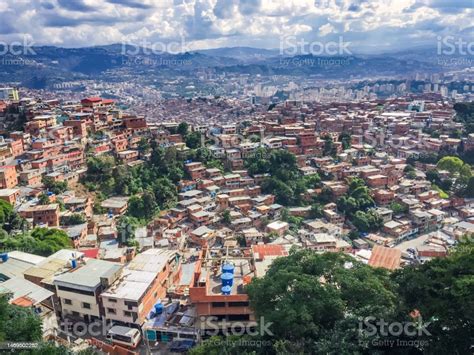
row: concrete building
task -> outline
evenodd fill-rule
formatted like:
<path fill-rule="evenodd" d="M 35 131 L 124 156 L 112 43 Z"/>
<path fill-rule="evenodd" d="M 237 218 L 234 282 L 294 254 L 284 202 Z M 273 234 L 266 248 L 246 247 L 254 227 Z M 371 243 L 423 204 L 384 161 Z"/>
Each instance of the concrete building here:
<path fill-rule="evenodd" d="M 69 317 L 73 320 L 81 320 L 88 322 L 100 319 L 104 314 L 103 308 L 101 302 L 100 293 L 119 278 L 123 267 L 121 264 L 95 259 L 88 259 L 87 261 L 78 263 L 77 267 L 69 272 L 60 275 L 54 278 L 54 284 L 56 288 L 56 293 L 60 301 L 61 307 L 61 318 Z"/>
<path fill-rule="evenodd" d="M 166 297 L 167 289 L 179 278 L 180 266 L 178 255 L 176 251 L 160 249 L 149 249 L 135 257 L 123 270 L 121 277 L 114 282 L 106 291 L 101 294 L 102 303 L 104 307 L 106 319 L 130 325 L 131 324 L 142 325 L 146 319 L 148 314 L 155 304 Z"/>

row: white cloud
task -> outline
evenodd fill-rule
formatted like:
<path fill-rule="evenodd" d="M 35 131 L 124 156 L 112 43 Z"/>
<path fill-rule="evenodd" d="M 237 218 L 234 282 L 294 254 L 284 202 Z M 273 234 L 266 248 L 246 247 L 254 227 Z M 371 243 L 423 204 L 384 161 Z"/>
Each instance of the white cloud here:
<path fill-rule="evenodd" d="M 174 41 L 184 36 L 189 47 L 198 49 L 221 46 L 249 45 L 276 49 L 282 36 L 298 36 L 310 41 L 322 36 L 329 39 L 342 35 L 348 41 L 354 42 L 357 48 L 370 48 L 392 35 L 392 41 L 408 45 L 434 44 L 433 39 L 438 35 L 451 34 L 455 35 L 472 26 L 473 11 L 469 0 L 173 0 L 2 0 L 0 4 L 0 40 L 6 42 L 21 39 L 28 35 L 38 44 L 50 44 L 70 47 L 96 45 L 121 42 L 160 41 Z"/>

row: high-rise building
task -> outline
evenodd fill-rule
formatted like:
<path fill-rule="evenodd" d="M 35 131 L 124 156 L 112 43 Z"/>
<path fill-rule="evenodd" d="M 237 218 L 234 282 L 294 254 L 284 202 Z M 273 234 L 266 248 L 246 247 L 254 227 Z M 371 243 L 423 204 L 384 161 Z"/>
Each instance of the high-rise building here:
<path fill-rule="evenodd" d="M 0 88 L 0 100 L 9 100 L 18 101 L 19 99 L 19 94 L 17 89 L 9 87 L 10 88 Z"/>

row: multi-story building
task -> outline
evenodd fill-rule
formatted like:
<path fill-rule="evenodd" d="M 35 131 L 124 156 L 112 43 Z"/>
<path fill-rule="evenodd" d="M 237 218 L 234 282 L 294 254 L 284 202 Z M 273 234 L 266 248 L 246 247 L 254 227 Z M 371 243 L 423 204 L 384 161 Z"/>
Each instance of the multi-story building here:
<path fill-rule="evenodd" d="M 72 270 L 55 277 L 54 282 L 56 289 L 56 294 L 60 301 L 61 307 L 60 317 L 64 318 L 70 318 L 73 320 L 81 320 L 88 322 L 100 319 L 104 314 L 100 296 L 103 291 L 120 277 L 122 271 L 123 265 L 106 261 L 94 259 L 89 259 L 84 262 L 75 260 L 71 260 Z"/>
<path fill-rule="evenodd" d="M 60 212 L 58 204 L 54 203 L 55 204 L 44 205 L 40 205 L 30 206 L 19 210 L 19 214 L 24 218 L 31 218 L 34 225 L 46 225 L 51 227 L 55 226 L 59 226 L 59 216 Z"/>
<path fill-rule="evenodd" d="M 124 269 L 120 278 L 101 294 L 101 298 L 105 313 L 105 318 L 112 321 L 130 325 L 142 325 L 155 304 L 166 297 L 168 288 L 174 284 L 179 278 L 181 269 L 178 255 L 176 251 L 160 249 L 149 249 L 135 257 Z"/>
<path fill-rule="evenodd" d="M 0 188 L 14 188 L 18 183 L 17 172 L 15 166 L 9 165 L 5 165 L 7 166 L 1 166 L 0 169 Z"/>
<path fill-rule="evenodd" d="M 197 317 L 200 317 L 198 327 L 204 335 L 209 330 L 219 329 L 224 333 L 231 330 L 232 322 L 237 321 L 249 328 L 256 326 L 254 315 L 249 305 L 249 298 L 245 291 L 244 286 L 249 283 L 255 275 L 255 269 L 251 261 L 252 257 L 231 257 L 227 258 L 221 257 L 217 257 L 213 258 L 209 249 L 204 248 L 199 259 L 196 263 L 191 287 L 189 289 L 189 294 L 191 302 L 196 306 Z"/>

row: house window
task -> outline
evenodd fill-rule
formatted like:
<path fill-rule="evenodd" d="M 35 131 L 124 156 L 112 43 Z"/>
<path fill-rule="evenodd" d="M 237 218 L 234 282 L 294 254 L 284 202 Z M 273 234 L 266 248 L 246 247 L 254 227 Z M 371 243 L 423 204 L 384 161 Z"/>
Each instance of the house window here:
<path fill-rule="evenodd" d="M 109 302 L 113 303 L 117 303 L 117 300 L 112 298 L 111 299 L 110 297 Z"/>
<path fill-rule="evenodd" d="M 131 317 L 132 315 L 132 313 L 128 311 L 124 311 L 124 316 L 127 317 Z"/>
<path fill-rule="evenodd" d="M 229 307 L 247 307 L 249 306 L 249 302 L 229 302 Z"/>
<path fill-rule="evenodd" d="M 107 308 L 107 312 L 110 314 L 116 314 L 116 310 L 112 308 Z"/>
<path fill-rule="evenodd" d="M 92 308 L 90 307 L 92 306 L 88 303 L 84 303 L 82 304 L 83 308 L 88 309 Z"/>
<path fill-rule="evenodd" d="M 64 299 L 64 303 L 67 305 L 72 305 L 72 301 L 69 299 Z"/>
<path fill-rule="evenodd" d="M 212 307 L 225 307 L 225 302 L 212 302 Z"/>

